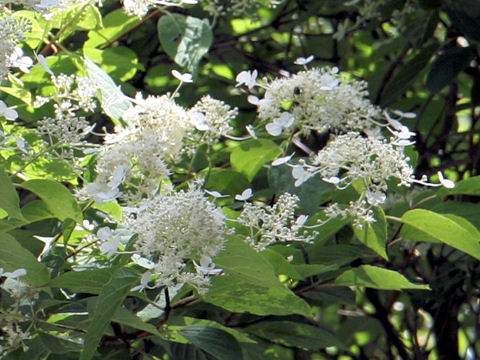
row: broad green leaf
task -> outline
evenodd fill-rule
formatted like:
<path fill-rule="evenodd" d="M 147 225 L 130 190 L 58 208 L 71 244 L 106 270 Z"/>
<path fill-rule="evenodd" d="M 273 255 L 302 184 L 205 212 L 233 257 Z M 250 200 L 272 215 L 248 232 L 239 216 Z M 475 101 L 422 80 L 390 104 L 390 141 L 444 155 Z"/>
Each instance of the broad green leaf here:
<path fill-rule="evenodd" d="M 14 237 L 4 233 L 0 233 L 0 268 L 4 268 L 4 271 L 11 272 L 21 268 L 26 269 L 27 274 L 20 279 L 23 280 L 34 286 L 44 286 L 49 281 L 50 277 L 48 269 L 45 265 L 37 261 L 37 260 L 31 252 L 20 245 Z"/>
<path fill-rule="evenodd" d="M 115 83 L 108 74 L 92 61 L 86 57 L 84 60 L 90 78 L 94 81 L 100 89 L 101 97 L 101 105 L 106 115 L 110 117 L 116 125 L 123 124 L 122 118 L 123 112 L 129 109 L 133 106 L 132 104 Z"/>
<path fill-rule="evenodd" d="M 261 254 L 274 268 L 276 275 L 285 275 L 293 279 L 299 280 L 303 280 L 304 278 L 297 270 L 294 265 L 289 262 L 281 255 L 275 251 L 270 249 L 267 249 L 261 252 Z"/>
<path fill-rule="evenodd" d="M 8 213 L 11 217 L 22 220 L 24 219 L 22 212 L 19 205 L 19 198 L 16 190 L 14 186 L 11 181 L 10 176 L 0 167 L 0 207 Z"/>
<path fill-rule="evenodd" d="M 300 264 L 296 265 L 293 265 L 294 269 L 305 278 L 324 273 L 338 270 L 339 266 L 335 264 L 326 265 L 318 264 Z"/>
<path fill-rule="evenodd" d="M 289 346 L 312 350 L 317 350 L 332 346 L 340 347 L 343 348 L 344 346 L 337 336 L 330 332 L 322 328 L 298 322 L 288 321 L 265 321 L 247 327 L 245 330 L 260 337 L 285 346 Z"/>
<path fill-rule="evenodd" d="M 471 48 L 455 47 L 449 49 L 443 53 L 433 62 L 432 67 L 426 79 L 426 85 L 429 90 L 433 92 L 437 92 L 454 80 L 458 74 L 464 70 L 475 56 L 475 51 Z"/>
<path fill-rule="evenodd" d="M 89 314 L 90 321 L 85 339 L 85 345 L 79 359 L 82 360 L 89 360 L 93 358 L 95 351 L 102 336 L 109 323 L 114 315 L 118 310 L 131 289 L 138 281 L 140 276 L 137 272 L 127 268 L 120 268 L 114 272 L 109 280 L 104 286 L 98 298 L 96 306 L 93 314 Z"/>
<path fill-rule="evenodd" d="M 418 77 L 422 71 L 427 65 L 430 59 L 438 47 L 436 44 L 431 44 L 419 52 L 404 65 L 399 70 L 388 83 L 382 94 L 381 101 L 381 105 L 386 106 L 396 101 L 411 85 Z"/>
<path fill-rule="evenodd" d="M 33 104 L 33 97 L 31 91 L 28 90 L 24 88 L 14 87 L 0 87 L 0 91 L 1 91 L 14 97 L 20 100 L 27 105 L 32 106 Z"/>
<path fill-rule="evenodd" d="M 361 286 L 378 289 L 387 290 L 418 289 L 429 289 L 428 285 L 414 284 L 409 281 L 401 274 L 395 271 L 369 265 L 363 265 L 358 267 L 348 270 L 341 274 L 335 281 L 335 285 L 350 286 Z"/>
<path fill-rule="evenodd" d="M 281 283 L 276 276 L 273 268 L 261 255 L 256 252 L 240 238 L 231 235 L 225 248 L 214 260 L 217 266 L 223 269 L 226 275 L 214 277 L 210 289 L 203 299 L 206 301 L 234 312 L 247 312 L 259 315 L 267 315 L 271 314 L 278 315 L 299 314 L 310 317 L 312 312 L 307 303 L 298 297 Z"/>
<path fill-rule="evenodd" d="M 167 54 L 179 65 L 187 68 L 188 72 L 195 73 L 201 59 L 207 52 L 213 40 L 213 35 L 208 23 L 203 20 L 194 17 L 177 14 L 168 14 L 159 18 L 158 25 L 158 34 L 161 45 Z"/>
<path fill-rule="evenodd" d="M 99 294 L 105 285 L 110 279 L 112 277 L 113 271 L 110 267 L 105 269 L 101 269 L 78 271 L 72 271 L 64 273 L 50 281 L 49 286 L 68 289 L 73 292 L 80 293 L 84 293 Z"/>
<path fill-rule="evenodd" d="M 102 69 L 111 76 L 122 81 L 127 81 L 134 77 L 138 69 L 144 67 L 138 63 L 138 59 L 135 52 L 127 47 L 118 46 L 116 47 L 103 50 L 88 48 L 83 48 L 83 54 L 98 64 L 99 64 Z"/>
<path fill-rule="evenodd" d="M 46 203 L 42 200 L 34 200 L 25 205 L 22 209 L 22 212 L 25 218 L 29 223 L 34 222 L 50 218 L 55 218 L 55 214 L 49 209 Z"/>
<path fill-rule="evenodd" d="M 214 168 L 208 174 L 206 186 L 207 190 L 214 190 L 226 195 L 231 195 L 240 194 L 242 191 L 251 186 L 249 182 L 246 178 L 244 174 L 234 171 L 230 169 L 226 169 Z"/>
<path fill-rule="evenodd" d="M 252 139 L 243 142 L 232 151 L 230 159 L 233 169 L 245 175 L 249 181 L 252 181 L 257 173 L 264 165 L 273 160 L 282 154 L 281 150 L 275 142 L 267 139 Z"/>
<path fill-rule="evenodd" d="M 80 207 L 71 193 L 65 186 L 55 181 L 38 179 L 36 180 L 30 180 L 18 185 L 23 188 L 32 192 L 39 196 L 45 203 L 48 209 L 59 219 L 63 221 L 67 218 L 71 218 L 77 222 L 82 224 L 83 216 Z"/>
<path fill-rule="evenodd" d="M 421 231 L 436 240 L 451 246 L 466 253 L 475 258 L 480 260 L 480 233 L 475 226 L 463 218 L 453 215 L 445 215 L 422 209 L 416 209 L 405 212 L 401 219 L 402 222 L 411 226 Z"/>
<path fill-rule="evenodd" d="M 191 325 L 185 327 L 178 332 L 193 344 L 220 360 L 242 360 L 242 352 L 240 346 L 235 338 L 228 333 L 220 329 L 202 325 Z"/>
<path fill-rule="evenodd" d="M 101 27 L 102 21 L 102 17 L 98 8 L 90 4 L 86 5 L 82 3 L 74 4 L 65 10 L 55 12 L 53 17 L 47 24 L 52 28 L 63 29 L 59 34 L 58 40 L 62 42 L 76 31 L 92 30 Z"/>
<path fill-rule="evenodd" d="M 388 257 L 386 252 L 387 232 L 387 224 L 384 212 L 381 207 L 375 207 L 374 212 L 375 222 L 363 224 L 363 228 L 354 227 L 355 234 L 359 241 L 365 245 L 373 250 L 385 259 L 388 260 Z"/>
<path fill-rule="evenodd" d="M 139 22 L 139 18 L 136 16 L 130 16 L 125 13 L 124 9 L 118 9 L 111 12 L 103 18 L 103 28 L 92 30 L 88 32 L 88 40 L 84 44 L 84 48 L 97 48 L 106 45 L 111 41 L 126 33 L 128 29 L 132 27 Z"/>

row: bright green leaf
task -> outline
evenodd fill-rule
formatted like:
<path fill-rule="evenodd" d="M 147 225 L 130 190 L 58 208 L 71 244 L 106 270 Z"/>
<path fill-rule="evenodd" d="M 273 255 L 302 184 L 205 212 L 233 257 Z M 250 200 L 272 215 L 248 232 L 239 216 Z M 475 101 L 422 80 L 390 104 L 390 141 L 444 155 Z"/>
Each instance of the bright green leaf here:
<path fill-rule="evenodd" d="M 376 289 L 389 290 L 416 289 L 429 289 L 428 285 L 413 284 L 401 274 L 395 271 L 385 269 L 369 265 L 363 265 L 358 267 L 348 270 L 341 274 L 335 281 L 335 285 L 350 286 L 362 286 Z"/>
<path fill-rule="evenodd" d="M 387 224 L 384 212 L 381 207 L 374 207 L 374 216 L 376 221 L 372 223 L 363 224 L 363 228 L 354 227 L 355 234 L 359 241 L 365 245 L 373 250 L 385 259 L 388 260 L 388 257 L 386 252 L 387 232 Z"/>
<path fill-rule="evenodd" d="M 468 254 L 480 260 L 480 232 L 468 221 L 458 216 L 438 214 L 428 210 L 420 209 L 416 209 L 405 212 L 401 219 L 403 223 L 407 224 L 415 228 L 441 242 L 451 246 Z"/>
<path fill-rule="evenodd" d="M 55 181 L 38 179 L 36 180 L 31 180 L 20 184 L 21 187 L 34 193 L 40 197 L 45 203 L 48 209 L 59 219 L 63 221 L 67 218 L 71 218 L 77 222 L 82 224 L 83 216 L 80 207 L 71 193 L 65 186 Z"/>
<path fill-rule="evenodd" d="M 49 271 L 45 265 L 37 261 L 37 260 L 30 251 L 21 246 L 16 239 L 9 235 L 4 233 L 0 233 L 0 268 L 2 268 L 6 271 L 11 272 L 21 268 L 25 268 L 28 273 L 24 276 L 20 278 L 34 286 L 44 286 L 50 279 Z"/>
<path fill-rule="evenodd" d="M 21 220 L 25 218 L 24 217 L 19 206 L 19 198 L 16 190 L 14 186 L 11 181 L 10 177 L 4 170 L 0 168 L 0 207 L 6 211 L 10 216 Z"/>
<path fill-rule="evenodd" d="M 232 151 L 230 159 L 233 169 L 245 175 L 249 181 L 252 181 L 255 176 L 262 167 L 269 162 L 275 159 L 283 153 L 275 142 L 267 139 L 252 139 L 243 142 Z"/>

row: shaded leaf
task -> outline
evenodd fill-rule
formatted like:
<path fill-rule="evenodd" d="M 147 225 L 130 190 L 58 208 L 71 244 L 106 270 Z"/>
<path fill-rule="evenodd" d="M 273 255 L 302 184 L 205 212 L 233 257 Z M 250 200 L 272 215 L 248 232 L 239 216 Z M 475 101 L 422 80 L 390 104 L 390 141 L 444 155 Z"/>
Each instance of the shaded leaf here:
<path fill-rule="evenodd" d="M 6 211 L 10 216 L 24 221 L 24 217 L 21 211 L 19 204 L 19 198 L 16 190 L 14 186 L 11 181 L 10 176 L 0 167 L 0 207 Z"/>
<path fill-rule="evenodd" d="M 16 239 L 9 235 L 4 233 L 0 233 L 0 268 L 2 268 L 8 272 L 12 272 L 20 268 L 25 268 L 28 273 L 20 278 L 23 280 L 34 286 L 43 286 L 49 281 L 50 277 L 48 269 L 45 265 L 37 261 L 37 260 L 30 251 L 21 246 Z"/>

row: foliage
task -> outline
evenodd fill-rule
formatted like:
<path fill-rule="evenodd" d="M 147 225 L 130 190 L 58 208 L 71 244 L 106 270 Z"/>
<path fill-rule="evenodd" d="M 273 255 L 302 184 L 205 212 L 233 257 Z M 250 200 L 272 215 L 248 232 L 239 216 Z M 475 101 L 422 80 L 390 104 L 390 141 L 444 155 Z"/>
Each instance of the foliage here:
<path fill-rule="evenodd" d="M 190 0 L 0 1 L 0 358 L 5 359 L 226 359 L 472 359 L 480 357 L 478 286 L 480 251 L 479 193 L 480 8 L 476 0 L 369 0 L 347 1 Z"/>

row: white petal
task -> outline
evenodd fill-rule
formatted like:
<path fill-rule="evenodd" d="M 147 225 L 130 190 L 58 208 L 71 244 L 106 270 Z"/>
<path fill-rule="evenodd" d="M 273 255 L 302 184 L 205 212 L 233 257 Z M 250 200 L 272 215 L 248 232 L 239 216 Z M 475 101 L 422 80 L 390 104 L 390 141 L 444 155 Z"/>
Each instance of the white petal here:
<path fill-rule="evenodd" d="M 251 188 L 247 188 L 249 189 L 244 190 L 241 195 L 236 195 L 235 198 L 236 200 L 241 201 L 245 201 L 252 197 L 253 196 L 253 192 Z"/>
<path fill-rule="evenodd" d="M 283 128 L 282 130 L 282 126 L 277 125 L 279 124 L 272 123 L 268 123 L 265 127 L 266 130 L 269 134 L 273 136 L 277 136 L 281 135 Z"/>
<path fill-rule="evenodd" d="M 39 54 L 38 56 L 37 54 L 37 60 L 40 65 L 44 68 L 44 70 L 52 76 L 54 76 L 54 74 L 52 70 L 49 67 L 47 63 L 46 59 L 43 55 Z"/>
<path fill-rule="evenodd" d="M 272 166 L 278 166 L 286 163 L 293 157 L 294 153 L 291 154 L 291 155 L 283 157 L 277 159 L 272 162 Z"/>
<path fill-rule="evenodd" d="M 302 57 L 297 58 L 294 62 L 294 64 L 299 65 L 305 65 L 309 63 L 314 60 L 314 56 L 312 55 L 306 58 Z"/>
<path fill-rule="evenodd" d="M 173 76 L 182 82 L 189 83 L 193 82 L 193 78 L 191 74 L 188 73 L 182 74 L 178 71 L 176 70 L 172 70 L 171 72 Z"/>
<path fill-rule="evenodd" d="M 12 272 L 7 272 L 3 273 L 3 276 L 8 277 L 6 278 L 14 279 L 27 274 L 27 270 L 23 268 L 20 268 Z"/>

